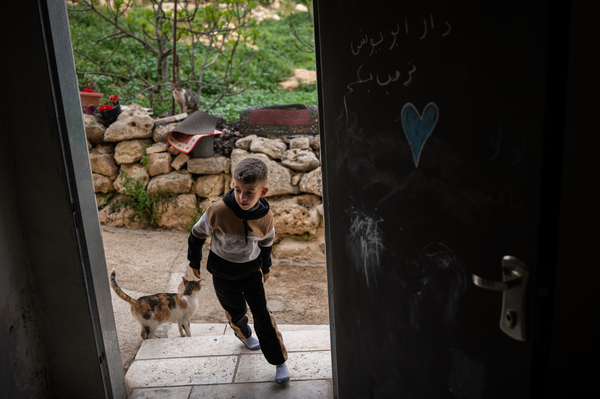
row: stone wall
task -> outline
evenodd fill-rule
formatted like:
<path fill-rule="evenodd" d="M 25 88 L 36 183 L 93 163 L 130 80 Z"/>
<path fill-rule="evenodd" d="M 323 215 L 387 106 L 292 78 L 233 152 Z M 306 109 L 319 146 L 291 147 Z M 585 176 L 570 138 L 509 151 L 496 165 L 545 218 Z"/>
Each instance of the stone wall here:
<path fill-rule="evenodd" d="M 318 136 L 294 136 L 272 137 L 243 136 L 233 127 L 226 124 L 221 129 L 227 133 L 219 138 L 216 147 L 219 152 L 208 158 L 193 158 L 176 150 L 166 142 L 166 133 L 176 127 L 184 118 L 185 114 L 155 120 L 138 104 L 129 105 L 114 123 L 106 128 L 92 115 L 84 115 L 85 126 L 94 185 L 101 224 L 135 229 L 150 227 L 142 219 L 133 216 L 133 210 L 126 208 L 115 209 L 109 205 L 122 201 L 124 193 L 124 180 L 120 172 L 124 171 L 135 180 L 139 180 L 149 195 L 170 191 L 174 196 L 163 198 L 154 205 L 159 209 L 157 223 L 159 228 L 184 231 L 189 230 L 199 215 L 198 211 L 207 209 L 210 202 L 220 198 L 232 185 L 232 172 L 241 160 L 251 157 L 263 160 L 269 168 L 268 189 L 267 196 L 274 214 L 278 242 L 286 237 L 314 238 L 322 226 L 320 144 Z"/>

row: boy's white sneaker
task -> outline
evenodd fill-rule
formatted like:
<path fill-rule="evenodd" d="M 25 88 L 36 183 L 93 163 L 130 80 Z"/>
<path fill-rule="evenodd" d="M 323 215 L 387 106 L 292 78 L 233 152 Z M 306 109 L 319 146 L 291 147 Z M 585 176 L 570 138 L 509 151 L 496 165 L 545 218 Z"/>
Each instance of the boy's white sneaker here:
<path fill-rule="evenodd" d="M 289 381 L 289 372 L 285 363 L 278 365 L 276 365 L 276 376 L 275 381 L 279 384 L 285 383 Z"/>
<path fill-rule="evenodd" d="M 251 338 L 244 339 L 240 339 L 248 349 L 252 350 L 256 350 L 260 349 L 260 345 L 259 340 L 254 336 L 249 337 Z"/>

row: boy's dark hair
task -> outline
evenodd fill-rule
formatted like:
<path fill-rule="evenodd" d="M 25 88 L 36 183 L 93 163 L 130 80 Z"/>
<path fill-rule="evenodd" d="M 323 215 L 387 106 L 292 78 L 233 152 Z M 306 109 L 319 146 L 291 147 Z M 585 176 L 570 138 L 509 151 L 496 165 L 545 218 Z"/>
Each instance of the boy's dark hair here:
<path fill-rule="evenodd" d="M 251 184 L 257 182 L 266 182 L 268 177 L 268 169 L 265 163 L 259 159 L 253 158 L 247 158 L 238 163 L 234 173 L 234 178 L 241 181 L 245 184 Z"/>

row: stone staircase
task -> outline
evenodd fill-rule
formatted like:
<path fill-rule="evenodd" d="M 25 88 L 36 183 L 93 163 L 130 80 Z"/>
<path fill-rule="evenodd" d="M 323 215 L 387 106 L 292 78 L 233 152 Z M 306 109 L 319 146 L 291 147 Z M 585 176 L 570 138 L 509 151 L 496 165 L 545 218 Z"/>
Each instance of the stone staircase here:
<path fill-rule="evenodd" d="M 331 380 L 332 376 L 329 325 L 279 325 L 288 353 L 287 365 L 290 372 L 290 381 L 285 384 L 274 383 L 275 367 L 267 363 L 261 352 L 249 350 L 236 338 L 227 324 L 191 324 L 192 338 L 181 338 L 176 325 L 172 325 L 167 338 L 147 340 L 143 342 L 125 377 L 129 392 L 128 399 L 192 399 L 209 398 L 213 399 L 288 398 L 324 399 L 333 397 Z"/>

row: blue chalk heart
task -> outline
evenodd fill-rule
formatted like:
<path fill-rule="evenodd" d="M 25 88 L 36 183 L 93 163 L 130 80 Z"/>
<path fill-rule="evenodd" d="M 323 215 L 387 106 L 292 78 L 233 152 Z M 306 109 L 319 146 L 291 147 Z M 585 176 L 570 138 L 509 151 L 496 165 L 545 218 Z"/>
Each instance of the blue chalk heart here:
<path fill-rule="evenodd" d="M 439 113 L 437 105 L 433 103 L 427 104 L 423 112 L 423 116 L 420 115 L 412 103 L 406 103 L 402 109 L 401 116 L 402 126 L 412 152 L 415 167 L 418 167 L 419 161 L 424 144 L 431 135 L 434 129 L 438 119 Z"/>

